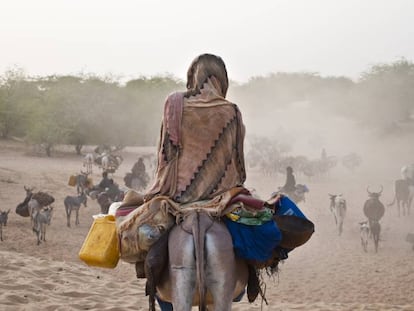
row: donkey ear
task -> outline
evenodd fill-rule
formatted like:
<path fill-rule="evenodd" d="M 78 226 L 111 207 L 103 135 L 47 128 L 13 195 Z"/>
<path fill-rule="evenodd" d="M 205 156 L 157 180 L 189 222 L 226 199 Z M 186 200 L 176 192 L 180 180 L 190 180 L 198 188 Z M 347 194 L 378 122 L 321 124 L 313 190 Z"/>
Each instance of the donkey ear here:
<path fill-rule="evenodd" d="M 7 212 L 7 215 L 10 211 L 10 208 Z"/>

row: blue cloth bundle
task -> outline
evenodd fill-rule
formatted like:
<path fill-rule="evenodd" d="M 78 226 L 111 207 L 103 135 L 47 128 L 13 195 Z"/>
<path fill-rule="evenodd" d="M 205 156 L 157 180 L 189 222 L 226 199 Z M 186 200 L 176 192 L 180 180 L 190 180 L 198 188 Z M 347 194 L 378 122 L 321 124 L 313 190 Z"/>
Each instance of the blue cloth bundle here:
<path fill-rule="evenodd" d="M 281 233 L 276 224 L 273 220 L 267 222 L 260 225 L 248 225 L 236 222 L 233 221 L 225 217 L 224 220 L 231 235 L 236 256 L 243 259 L 259 261 L 265 261 L 271 258 L 274 250 L 279 244 L 281 240 Z"/>

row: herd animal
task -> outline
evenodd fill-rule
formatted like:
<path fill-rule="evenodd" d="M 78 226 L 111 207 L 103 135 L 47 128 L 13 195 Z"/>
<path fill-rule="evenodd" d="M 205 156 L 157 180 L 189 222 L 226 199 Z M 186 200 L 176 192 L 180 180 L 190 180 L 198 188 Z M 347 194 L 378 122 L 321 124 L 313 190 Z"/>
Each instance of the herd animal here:
<path fill-rule="evenodd" d="M 363 211 L 368 220 L 369 227 L 370 231 L 370 235 L 372 236 L 374 242 L 375 252 L 379 251 L 378 250 L 378 246 L 380 238 L 381 228 L 380 221 L 384 215 L 385 211 L 384 205 L 379 199 L 383 191 L 383 187 L 381 185 L 381 190 L 378 192 L 374 192 L 369 190 L 369 186 L 367 189 L 368 197 L 364 204 Z"/>
<path fill-rule="evenodd" d="M 361 244 L 364 251 L 367 252 L 368 250 L 368 244 L 370 229 L 368 223 L 368 221 L 364 221 L 359 223 L 360 225 L 360 234 Z"/>
<path fill-rule="evenodd" d="M 86 173 L 88 174 L 92 174 L 92 170 L 93 164 L 95 160 L 95 157 L 93 153 L 88 153 L 84 156 L 83 163 L 83 167 L 87 168 L 86 169 Z"/>
<path fill-rule="evenodd" d="M 16 209 L 16 213 L 23 217 L 30 217 L 33 232 L 35 232 L 37 236 L 37 244 L 39 245 L 42 240 L 45 241 L 46 225 L 49 225 L 51 220 L 53 208 L 51 205 L 55 200 L 53 196 L 46 192 L 39 191 L 34 193 L 34 188 L 23 186 L 26 193 L 26 197 L 21 203 L 17 205 Z"/>
<path fill-rule="evenodd" d="M 46 241 L 45 235 L 46 237 L 46 225 L 50 225 L 53 212 L 53 208 L 54 207 L 50 206 L 35 212 L 33 219 L 34 224 L 33 225 L 33 232 L 35 232 L 37 237 L 37 245 L 39 245 L 42 241 Z"/>
<path fill-rule="evenodd" d="M 398 213 L 399 218 L 401 215 L 401 208 L 403 216 L 411 214 L 410 213 L 411 203 L 412 203 L 414 191 L 413 191 L 409 188 L 411 188 L 409 181 L 406 179 L 399 179 L 395 181 L 394 186 L 394 197 L 393 201 L 387 206 L 391 206 L 395 204 L 396 201 L 397 205 Z"/>
<path fill-rule="evenodd" d="M 8 219 L 8 215 L 10 211 L 10 209 L 7 211 L 1 211 L 0 209 L 0 240 L 3 241 L 3 226 L 6 226 L 7 224 Z"/>
<path fill-rule="evenodd" d="M 338 233 L 338 235 L 341 235 L 343 230 L 343 225 L 346 214 L 346 208 L 347 210 L 346 202 L 345 198 L 340 194 L 329 194 L 330 200 L 330 210 L 332 213 L 334 217 L 335 223 L 337 227 Z"/>
<path fill-rule="evenodd" d="M 64 200 L 65 212 L 66 212 L 67 220 L 67 226 L 70 227 L 70 221 L 71 213 L 74 211 L 76 214 L 75 225 L 79 225 L 79 210 L 82 203 L 86 208 L 87 206 L 87 196 L 85 192 L 82 192 L 80 195 L 76 196 L 66 196 Z"/>

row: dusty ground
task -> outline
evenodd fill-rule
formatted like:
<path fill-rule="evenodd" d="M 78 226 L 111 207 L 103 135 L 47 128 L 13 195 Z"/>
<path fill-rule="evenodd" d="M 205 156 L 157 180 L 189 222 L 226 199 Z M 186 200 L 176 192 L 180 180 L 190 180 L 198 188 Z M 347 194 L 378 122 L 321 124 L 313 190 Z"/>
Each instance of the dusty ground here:
<path fill-rule="evenodd" d="M 87 267 L 78 257 L 78 253 L 93 220 L 92 215 L 99 213 L 99 207 L 96 201 L 89 200 L 87 208 L 82 207 L 80 211 L 80 225 L 67 228 L 63 202 L 64 196 L 76 194 L 75 188 L 68 186 L 68 177 L 82 169 L 82 159 L 69 149 L 62 148 L 51 158 L 35 155 L 21 143 L 0 140 L 0 210 L 11 209 L 7 227 L 3 228 L 4 241 L 0 243 L 0 310 L 147 310 L 147 300 L 144 294 L 144 282 L 136 280 L 133 266 L 122 262 L 113 270 Z M 358 222 L 364 219 L 362 207 L 367 197 L 366 188 L 370 183 L 374 188 L 380 184 L 384 186 L 382 200 L 384 204 L 391 202 L 393 180 L 398 177 L 399 163 L 385 169 L 362 169 L 353 175 L 338 167 L 329 176 L 316 180 L 309 180 L 297 175 L 298 181 L 306 183 L 310 190 L 305 203 L 301 204 L 302 211 L 315 223 L 316 232 L 308 243 L 292 252 L 289 258 L 281 265 L 279 276 L 270 279 L 265 277 L 267 284 L 266 292 L 269 306 L 264 305 L 263 310 L 414 310 L 414 252 L 404 238 L 408 232 L 414 232 L 414 213 L 408 217 L 397 217 L 396 207 L 388 207 L 382 222 L 382 235 L 378 254 L 374 253 L 371 242 L 368 253 L 364 253 L 360 244 Z M 47 242 L 38 246 L 30 225 L 30 220 L 15 214 L 15 208 L 25 197 L 24 185 L 34 187 L 38 190 L 50 192 L 55 198 L 53 220 L 46 233 Z M 343 193 L 349 203 L 343 236 L 338 236 L 329 209 L 328 193 Z M 265 177 L 254 171 L 248 171 L 248 186 L 254 187 L 264 199 L 279 185 L 283 184 L 283 177 Z M 125 160 L 113 177 L 118 184 L 123 185 L 123 177 L 131 168 L 139 154 L 153 152 L 154 148 L 127 148 L 122 154 Z M 250 305 L 245 299 L 240 303 L 234 304 L 234 310 L 261 310 L 260 301 Z M 100 171 L 94 166 L 93 180 L 100 181 Z"/>

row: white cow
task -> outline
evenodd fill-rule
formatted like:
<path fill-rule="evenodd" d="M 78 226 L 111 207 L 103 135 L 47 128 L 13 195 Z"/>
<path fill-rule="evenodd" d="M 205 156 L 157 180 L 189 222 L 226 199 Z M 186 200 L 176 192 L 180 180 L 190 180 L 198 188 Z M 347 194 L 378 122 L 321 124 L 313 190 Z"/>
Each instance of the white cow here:
<path fill-rule="evenodd" d="M 343 223 L 345 218 L 346 212 L 346 201 L 343 197 L 342 194 L 336 195 L 329 194 L 330 200 L 330 209 L 334 216 L 336 226 L 337 226 L 338 231 L 338 235 L 341 235 L 343 230 Z"/>

